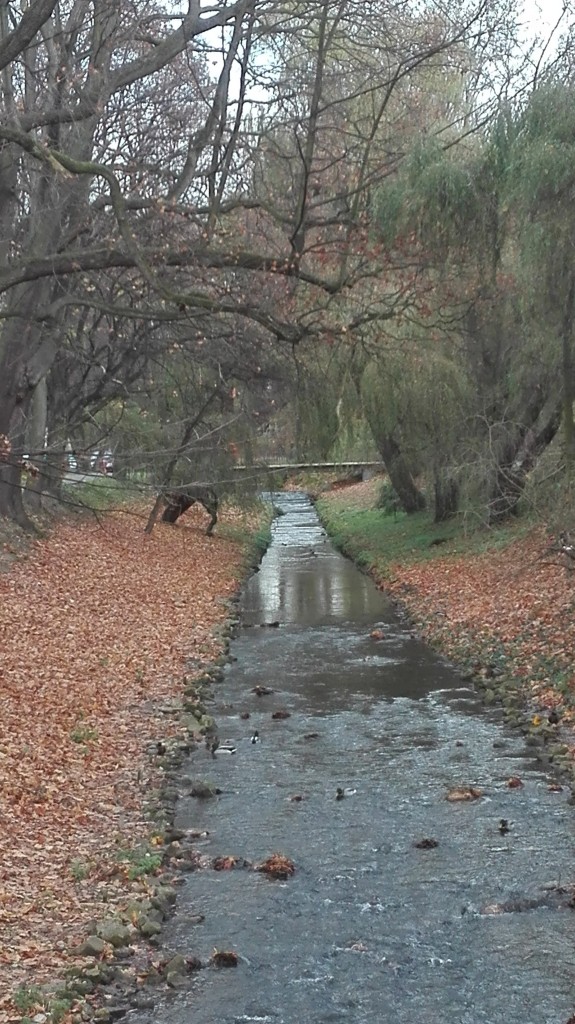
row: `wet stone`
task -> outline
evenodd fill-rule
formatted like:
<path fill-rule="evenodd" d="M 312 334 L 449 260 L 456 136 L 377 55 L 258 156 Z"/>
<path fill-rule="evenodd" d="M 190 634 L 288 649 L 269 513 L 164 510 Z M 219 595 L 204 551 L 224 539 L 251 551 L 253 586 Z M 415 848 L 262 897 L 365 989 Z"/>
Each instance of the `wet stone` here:
<path fill-rule="evenodd" d="M 96 932 L 97 936 L 114 947 L 118 948 L 126 946 L 130 943 L 132 933 L 130 929 L 118 920 L 112 919 L 99 922 L 96 927 Z"/>
<path fill-rule="evenodd" d="M 190 796 L 200 799 L 209 799 L 214 797 L 219 794 L 220 790 L 213 784 L 198 780 L 198 781 L 191 783 Z"/>
<path fill-rule="evenodd" d="M 91 935 L 78 947 L 74 950 L 75 954 L 82 956 L 91 956 L 98 957 L 103 953 L 106 947 L 106 940 L 100 935 Z"/>
<path fill-rule="evenodd" d="M 161 934 L 162 930 L 161 924 L 156 920 L 149 916 L 148 916 L 138 921 L 138 929 L 141 935 L 148 938 Z"/>
<path fill-rule="evenodd" d="M 196 717 L 193 713 L 185 712 L 179 716 L 179 724 L 190 733 L 200 732 L 201 726 L 200 716 Z"/>

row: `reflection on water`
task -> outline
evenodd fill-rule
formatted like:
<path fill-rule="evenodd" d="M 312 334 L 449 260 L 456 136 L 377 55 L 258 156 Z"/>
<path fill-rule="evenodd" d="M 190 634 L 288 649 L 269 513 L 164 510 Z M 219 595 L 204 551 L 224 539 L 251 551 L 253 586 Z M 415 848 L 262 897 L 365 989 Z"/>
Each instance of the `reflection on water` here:
<path fill-rule="evenodd" d="M 222 735 L 233 739 L 237 756 L 211 758 L 197 751 L 185 774 L 212 780 L 223 792 L 216 802 L 181 797 L 177 824 L 211 833 L 200 847 L 211 856 L 234 853 L 255 863 L 277 849 L 296 861 L 296 875 L 286 883 L 271 883 L 255 871 L 199 872 L 188 878 L 166 937 L 172 949 L 208 958 L 213 948 L 235 949 L 242 959 L 237 971 L 202 970 L 189 990 L 162 997 L 153 1013 L 132 1013 L 133 1024 L 235 1024 L 248 1020 L 281 1024 L 565 1024 L 573 1010 L 572 911 L 541 908 L 525 913 L 483 914 L 482 909 L 519 896 L 540 896 L 546 884 L 573 879 L 572 813 L 563 794 L 552 792 L 518 737 L 505 732 L 496 713 L 486 713 L 449 667 L 410 635 L 369 580 L 331 549 L 307 500 L 301 495 L 278 495 L 275 500 L 287 511 L 275 524 L 273 545 L 244 592 L 244 627 L 233 647 L 234 662 L 217 692 L 216 714 Z M 444 799 L 449 787 L 458 783 L 481 787 L 484 796 L 474 804 L 451 804 Z M 436 849 L 420 850 L 414 844 L 427 836 L 438 840 Z M 274 693 L 260 698 L 252 690 L 258 682 L 273 687 Z M 523 777 L 524 789 L 510 789 L 505 782 L 512 774 Z M 278 722 L 271 715 L 278 707 L 289 708 L 292 717 Z M 188 923 L 199 912 L 207 916 L 200 927 Z M 502 817 L 511 824 L 504 837 L 497 826 Z M 342 801 L 334 799 L 337 785 L 348 792 Z M 262 740 L 254 746 L 249 738 L 256 727 Z M 384 639 L 369 637 L 376 624 Z M 278 629 L 259 625 L 278 619 Z"/>
<path fill-rule="evenodd" d="M 259 572 L 251 578 L 246 588 L 244 603 L 244 619 L 245 623 L 276 620 L 307 625 L 352 619 L 357 622 L 372 622 L 382 615 L 390 615 L 389 604 L 375 588 L 370 580 L 334 550 L 307 499 L 301 495 L 275 495 L 275 505 L 286 509 L 285 514 L 274 520 L 272 533 L 273 541 Z"/>

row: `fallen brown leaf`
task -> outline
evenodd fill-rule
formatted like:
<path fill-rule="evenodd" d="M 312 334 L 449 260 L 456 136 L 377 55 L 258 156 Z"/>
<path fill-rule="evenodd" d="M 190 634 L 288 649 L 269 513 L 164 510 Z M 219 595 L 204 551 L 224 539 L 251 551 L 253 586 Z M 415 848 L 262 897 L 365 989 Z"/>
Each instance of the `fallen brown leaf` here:
<path fill-rule="evenodd" d="M 236 967 L 239 962 L 239 955 L 233 951 L 227 951 L 214 949 L 210 961 L 215 967 Z"/>
<path fill-rule="evenodd" d="M 481 798 L 482 794 L 482 791 L 474 787 L 468 786 L 464 786 L 460 787 L 455 787 L 449 790 L 446 796 L 446 800 L 452 802 L 474 801 Z"/>
<path fill-rule="evenodd" d="M 511 776 L 507 781 L 507 787 L 513 789 L 518 788 L 522 788 L 524 784 L 520 778 L 516 776 Z"/>
<path fill-rule="evenodd" d="M 274 853 L 263 862 L 256 867 L 257 871 L 264 873 L 269 877 L 277 879 L 285 880 L 295 873 L 295 865 L 291 860 L 281 853 Z"/>

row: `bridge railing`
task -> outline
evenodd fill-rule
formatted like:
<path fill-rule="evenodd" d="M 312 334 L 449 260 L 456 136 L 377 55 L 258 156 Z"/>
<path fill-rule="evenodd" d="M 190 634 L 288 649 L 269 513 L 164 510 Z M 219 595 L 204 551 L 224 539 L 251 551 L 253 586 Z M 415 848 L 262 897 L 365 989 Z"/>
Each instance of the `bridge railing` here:
<path fill-rule="evenodd" d="M 353 469 L 362 470 L 370 468 L 385 471 L 384 464 L 380 461 L 347 461 L 343 462 L 307 462 L 297 463 L 287 462 L 246 464 L 242 463 L 235 463 L 234 471 L 262 471 L 260 472 L 315 470 L 340 470 Z"/>

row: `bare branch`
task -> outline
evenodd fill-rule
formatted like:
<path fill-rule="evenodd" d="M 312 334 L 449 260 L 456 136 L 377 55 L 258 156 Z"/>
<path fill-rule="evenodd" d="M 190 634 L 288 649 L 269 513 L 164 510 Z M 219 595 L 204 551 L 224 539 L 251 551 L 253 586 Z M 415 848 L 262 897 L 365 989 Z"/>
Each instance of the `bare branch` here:
<path fill-rule="evenodd" d="M 45 22 L 49 19 L 57 4 L 58 0 L 34 0 L 25 10 L 17 27 L 0 41 L 0 70 L 4 68 L 24 51 Z"/>

